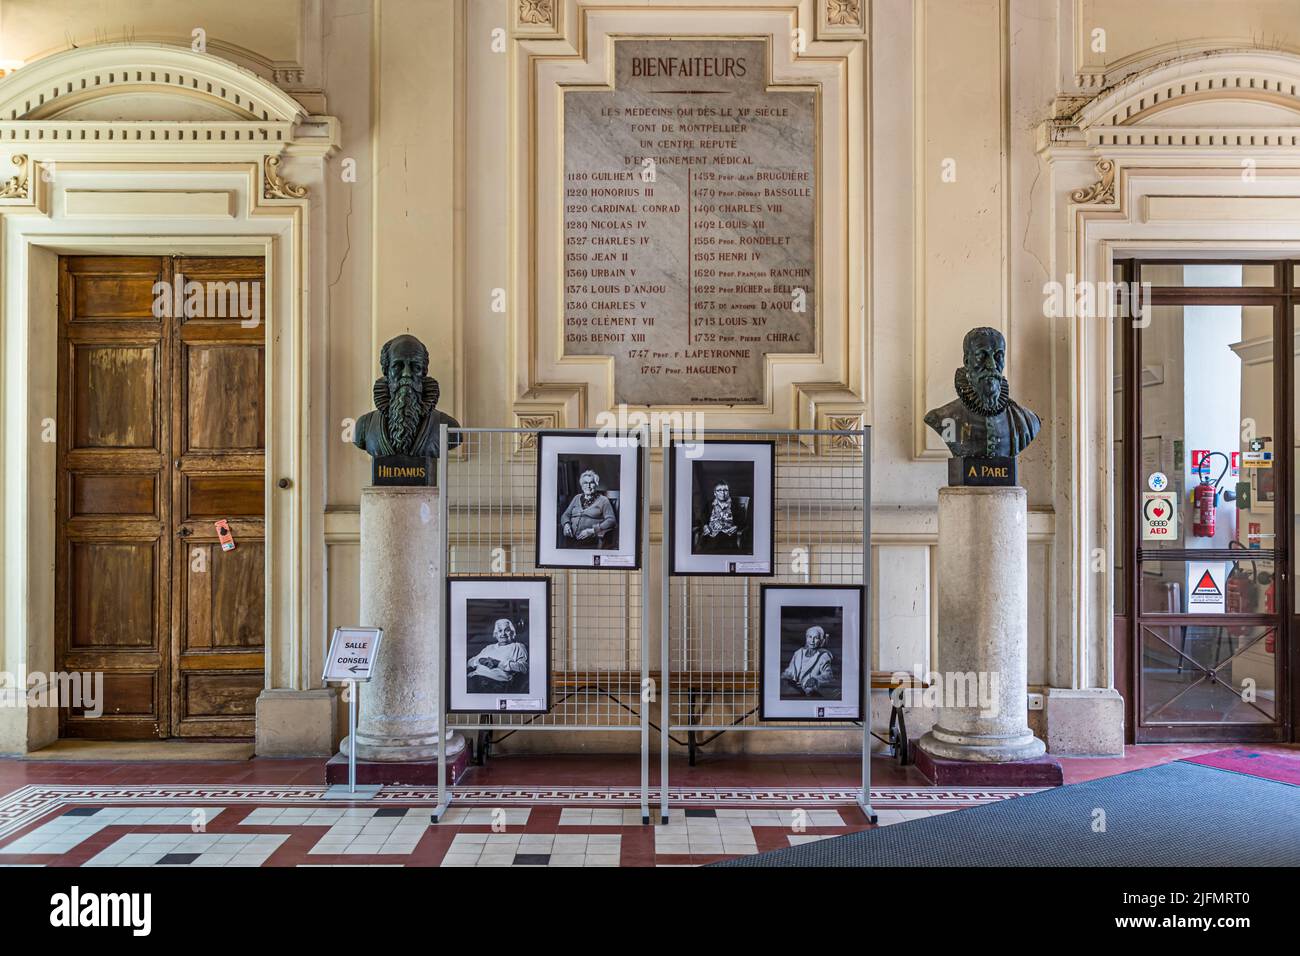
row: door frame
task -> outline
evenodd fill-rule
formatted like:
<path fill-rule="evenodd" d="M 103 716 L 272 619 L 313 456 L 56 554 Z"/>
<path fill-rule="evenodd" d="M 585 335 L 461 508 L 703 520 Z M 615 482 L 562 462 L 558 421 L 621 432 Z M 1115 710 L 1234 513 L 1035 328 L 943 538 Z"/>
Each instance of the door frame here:
<path fill-rule="evenodd" d="M 321 611 L 310 602 L 311 583 L 323 573 L 323 538 L 309 509 L 313 488 L 320 487 L 321 457 L 311 455 L 313 389 L 320 389 L 324 374 L 311 372 L 324 361 L 309 348 L 311 324 L 323 325 L 323 301 L 313 304 L 319 321 L 309 324 L 304 284 L 307 271 L 306 200 L 263 202 L 261 164 L 60 164 L 52 194 L 64 190 L 61 181 L 72 168 L 79 188 L 96 181 L 135 200 L 151 189 L 173 193 L 180 178 L 191 191 L 221 194 L 236 214 L 219 220 L 209 216 L 168 219 L 169 234 L 149 233 L 158 223 L 152 211 L 124 223 L 121 216 L 64 218 L 65 196 L 34 197 L 32 205 L 45 215 L 14 215 L 11 208 L 0 208 L 0 261 L 5 279 L 0 293 L 0 320 L 5 331 L 0 369 L 5 420 L 34 422 L 27 431 L 12 429 L 3 440 L 5 528 L 0 547 L 5 595 L 3 669 L 21 676 L 50 674 L 55 668 L 54 592 L 56 457 L 53 443 L 42 442 L 39 424 L 57 410 L 57 276 L 59 255 L 123 255 L 258 256 L 266 261 L 266 467 L 265 688 L 308 689 L 324 650 L 305 636 L 323 627 Z M 47 745 L 58 738 L 57 708 L 0 708 L 0 752 L 27 752 Z"/>
<path fill-rule="evenodd" d="M 1160 252 L 1111 249 L 1111 267 L 1123 262 L 1126 282 L 1141 281 L 1141 264 L 1169 262 L 1216 264 L 1252 262 L 1275 262 L 1279 274 L 1273 287 L 1152 288 L 1149 305 L 1242 304 L 1274 307 L 1274 461 L 1278 472 L 1287 478 L 1277 483 L 1274 569 L 1283 576 L 1277 587 L 1277 609 L 1274 616 L 1240 616 L 1230 619 L 1246 627 L 1277 623 L 1279 718 L 1274 724 L 1198 725 L 1190 735 L 1181 725 L 1142 727 L 1142 625 L 1222 626 L 1226 619 L 1220 615 L 1143 615 L 1139 606 L 1141 569 L 1138 558 L 1141 547 L 1138 524 L 1143 488 L 1141 469 L 1141 329 L 1130 321 L 1125 328 L 1122 355 L 1123 406 L 1113 408 L 1114 420 L 1124 421 L 1123 457 L 1114 464 L 1123 474 L 1127 493 L 1112 505 L 1116 542 L 1126 556 L 1124 580 L 1115 584 L 1125 592 L 1124 615 L 1115 615 L 1117 641 L 1123 628 L 1128 743 L 1219 741 L 1223 742 L 1294 741 L 1300 724 L 1300 670 L 1295 663 L 1300 650 L 1300 625 L 1293 602 L 1297 562 L 1293 534 L 1294 442 L 1295 308 L 1300 305 L 1300 284 L 1295 281 L 1295 270 L 1300 267 L 1300 250 L 1268 256 L 1252 245 L 1252 254 L 1231 257 L 1171 251 L 1162 243 Z"/>

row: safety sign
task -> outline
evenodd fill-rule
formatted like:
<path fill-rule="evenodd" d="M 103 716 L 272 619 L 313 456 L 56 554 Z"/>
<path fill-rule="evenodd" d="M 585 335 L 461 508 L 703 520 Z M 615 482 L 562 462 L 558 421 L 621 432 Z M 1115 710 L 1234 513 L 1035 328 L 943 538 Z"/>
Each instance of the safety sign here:
<path fill-rule="evenodd" d="M 1178 517 L 1176 503 L 1176 496 L 1171 492 L 1143 492 L 1142 517 L 1142 540 L 1147 541 L 1176 540 L 1178 536 Z"/>
<path fill-rule="evenodd" d="M 1203 561 L 1190 561 L 1187 566 L 1188 570 L 1188 613 L 1225 613 L 1225 591 L 1227 563 L 1222 561 L 1207 562 Z"/>

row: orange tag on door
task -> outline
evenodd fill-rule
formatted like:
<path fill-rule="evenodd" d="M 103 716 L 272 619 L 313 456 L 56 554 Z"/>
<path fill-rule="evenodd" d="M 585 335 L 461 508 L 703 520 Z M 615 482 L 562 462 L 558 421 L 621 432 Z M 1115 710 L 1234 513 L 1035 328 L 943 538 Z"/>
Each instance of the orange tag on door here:
<path fill-rule="evenodd" d="M 223 551 L 227 551 L 234 550 L 236 546 L 230 529 L 228 523 L 227 519 L 222 519 L 214 523 L 217 531 L 220 543 Z"/>

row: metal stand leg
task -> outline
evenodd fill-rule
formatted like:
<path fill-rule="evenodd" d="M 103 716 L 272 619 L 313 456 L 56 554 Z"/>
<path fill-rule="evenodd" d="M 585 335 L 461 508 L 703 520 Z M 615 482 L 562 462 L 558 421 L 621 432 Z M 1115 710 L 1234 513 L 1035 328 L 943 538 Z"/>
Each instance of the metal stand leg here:
<path fill-rule="evenodd" d="M 322 798 L 329 800 L 363 800 L 372 798 L 382 790 L 382 785 L 358 785 L 356 781 L 356 739 L 358 696 L 358 685 L 356 681 L 347 681 L 349 737 L 348 756 L 348 785 L 334 785 L 328 788 Z"/>
<path fill-rule="evenodd" d="M 669 818 L 669 748 L 671 668 L 670 663 L 671 637 L 670 611 L 671 607 L 670 594 L 672 585 L 670 541 L 667 522 L 671 521 L 666 503 L 671 502 L 671 481 L 672 477 L 671 458 L 675 453 L 671 441 L 671 429 L 665 426 L 662 432 L 663 460 L 661 501 L 665 503 L 664 512 L 665 530 L 661 542 L 660 617 L 661 632 L 660 636 L 661 652 L 660 683 L 658 690 L 660 701 L 660 817 L 662 824 L 667 825 Z"/>
<path fill-rule="evenodd" d="M 862 580 L 864 587 L 864 607 L 867 611 L 862 622 L 863 640 L 862 644 L 861 677 L 865 707 L 862 723 L 862 784 L 859 805 L 870 824 L 877 824 L 878 817 L 871 805 L 871 714 L 872 638 L 870 609 L 873 578 L 871 531 L 871 427 L 864 427 L 862 431 Z"/>

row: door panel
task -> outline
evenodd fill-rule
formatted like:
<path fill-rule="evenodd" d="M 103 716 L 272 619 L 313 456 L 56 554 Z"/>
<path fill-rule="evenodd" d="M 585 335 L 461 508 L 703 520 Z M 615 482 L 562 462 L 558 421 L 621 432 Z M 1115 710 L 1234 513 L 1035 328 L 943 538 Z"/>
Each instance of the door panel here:
<path fill-rule="evenodd" d="M 264 397 L 265 393 L 264 288 L 262 259 L 181 259 L 175 264 L 184 281 L 200 283 L 208 292 L 201 310 L 188 309 L 176 328 L 177 373 L 173 380 L 172 424 L 176 439 L 173 504 L 178 526 L 175 593 L 174 637 L 176 658 L 174 733 L 179 736 L 244 736 L 253 734 L 254 703 L 264 684 L 264 596 L 266 572 L 264 559 L 265 459 Z M 227 520 L 236 546 L 223 552 L 213 522 Z"/>
<path fill-rule="evenodd" d="M 163 410 L 169 346 L 166 323 L 153 314 L 152 286 L 170 278 L 171 260 L 157 257 L 63 257 L 60 261 L 59 314 L 58 516 L 56 575 L 56 664 L 60 670 L 104 672 L 104 716 L 91 720 L 76 712 L 60 712 L 62 736 L 135 739 L 168 735 L 168 670 L 170 658 L 170 496 L 161 492 L 169 480 L 167 456 L 169 429 Z"/>
<path fill-rule="evenodd" d="M 191 345 L 187 350 L 187 377 L 189 394 L 200 399 L 189 403 L 186 433 L 187 442 L 186 451 L 211 452 L 247 451 L 259 452 L 264 448 L 262 402 L 264 384 L 263 349 L 260 345 L 218 346 Z"/>
<path fill-rule="evenodd" d="M 76 399 L 74 406 L 73 433 L 75 448 L 158 448 L 157 414 L 159 405 L 156 371 L 161 364 L 160 345 L 137 347 L 115 344 L 73 346 L 72 360 Z"/>
<path fill-rule="evenodd" d="M 74 711 L 61 714 L 62 735 L 120 739 L 253 735 L 254 702 L 263 685 L 265 559 L 264 554 L 264 263 L 257 258 L 63 257 L 60 263 L 59 551 L 56 614 L 58 667 L 105 672 L 105 717 L 91 720 Z M 235 550 L 222 551 L 213 522 L 227 518 L 235 538 Z M 159 281 L 187 293 L 178 309 L 154 290 Z"/>
<path fill-rule="evenodd" d="M 1291 410 L 1287 388 L 1290 336 L 1282 337 L 1285 294 L 1277 264 L 1204 263 L 1138 264 L 1138 281 L 1151 281 L 1157 287 L 1133 336 L 1135 362 L 1126 371 L 1132 411 L 1130 434 L 1140 435 L 1141 447 L 1127 448 L 1135 524 L 1146 504 L 1143 496 L 1156 471 L 1167 474 L 1167 494 L 1177 513 L 1176 534 L 1143 541 L 1137 528 L 1129 532 L 1136 560 L 1132 578 L 1136 741 L 1283 740 L 1290 734 L 1285 643 L 1289 621 L 1269 592 L 1279 572 L 1286 568 L 1290 534 L 1272 493 L 1260 493 L 1288 464 L 1276 457 L 1267 468 L 1258 467 L 1261 446 L 1276 450 L 1275 436 L 1290 436 Z"/>

